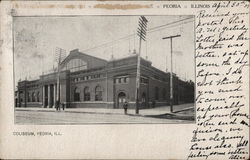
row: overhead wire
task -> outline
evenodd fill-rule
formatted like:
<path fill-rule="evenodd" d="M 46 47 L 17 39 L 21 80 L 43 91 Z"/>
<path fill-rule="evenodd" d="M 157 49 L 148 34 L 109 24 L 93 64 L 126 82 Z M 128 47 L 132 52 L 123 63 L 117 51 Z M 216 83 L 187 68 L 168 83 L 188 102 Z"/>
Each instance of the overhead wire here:
<path fill-rule="evenodd" d="M 162 25 L 150 28 L 149 28 L 147 33 L 151 33 L 165 29 L 165 28 L 169 28 L 174 27 L 180 25 L 186 24 L 194 21 L 192 20 L 193 21 L 189 21 L 185 23 L 178 24 L 173 26 L 168 26 L 171 25 L 187 20 L 195 18 L 193 17 L 189 17 L 191 18 L 187 18 L 180 20 L 176 21 Z M 115 42 L 118 43 L 120 41 L 130 39 L 130 37 L 135 35 L 135 33 L 128 35 L 124 37 L 122 37 L 118 39 L 114 40 L 110 42 L 105 43 L 91 48 L 83 50 L 83 52 L 87 52 L 91 50 L 96 50 L 100 48 L 103 48 L 110 44 L 114 44 Z M 155 30 L 156 29 L 158 30 Z"/>

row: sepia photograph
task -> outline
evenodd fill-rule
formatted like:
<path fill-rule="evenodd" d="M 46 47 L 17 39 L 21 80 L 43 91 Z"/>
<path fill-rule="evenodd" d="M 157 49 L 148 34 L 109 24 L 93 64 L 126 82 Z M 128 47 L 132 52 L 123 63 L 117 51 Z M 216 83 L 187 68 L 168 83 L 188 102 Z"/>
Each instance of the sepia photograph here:
<path fill-rule="evenodd" d="M 195 123 L 195 24 L 195 17 L 191 15 L 154 15 L 93 15 L 86 16 L 13 16 L 13 23 L 14 67 L 15 108 L 14 116 L 15 124 L 43 124 L 47 125 L 62 124 L 162 124 L 176 124 Z"/>

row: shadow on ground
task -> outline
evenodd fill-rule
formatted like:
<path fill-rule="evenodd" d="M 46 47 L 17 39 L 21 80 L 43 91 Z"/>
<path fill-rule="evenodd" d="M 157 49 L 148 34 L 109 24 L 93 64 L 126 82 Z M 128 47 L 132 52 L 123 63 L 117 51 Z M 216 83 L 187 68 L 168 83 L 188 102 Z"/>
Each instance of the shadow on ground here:
<path fill-rule="evenodd" d="M 167 119 L 172 119 L 183 120 L 187 120 L 194 121 L 195 120 L 194 116 L 183 116 L 171 114 L 167 113 L 168 114 L 154 115 L 148 115 L 144 117 L 148 117 L 154 118 Z"/>
<path fill-rule="evenodd" d="M 185 120 L 194 121 L 195 119 L 194 114 L 191 114 L 195 112 L 194 111 L 193 109 L 189 109 L 189 110 L 174 112 L 175 113 L 170 113 L 155 115 L 145 115 L 145 117 L 159 118 L 162 119 L 170 119 Z"/>

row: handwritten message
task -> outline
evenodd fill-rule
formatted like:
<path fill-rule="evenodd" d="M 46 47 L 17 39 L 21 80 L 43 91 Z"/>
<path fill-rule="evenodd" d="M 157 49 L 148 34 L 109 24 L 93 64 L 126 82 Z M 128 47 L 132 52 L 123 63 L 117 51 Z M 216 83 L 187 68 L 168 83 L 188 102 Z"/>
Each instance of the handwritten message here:
<path fill-rule="evenodd" d="M 248 159 L 249 153 L 249 96 L 249 9 L 249 2 L 214 2 L 210 9 L 198 10 L 196 17 L 196 86 L 197 90 L 196 95 L 197 126 L 193 133 L 188 159 Z"/>

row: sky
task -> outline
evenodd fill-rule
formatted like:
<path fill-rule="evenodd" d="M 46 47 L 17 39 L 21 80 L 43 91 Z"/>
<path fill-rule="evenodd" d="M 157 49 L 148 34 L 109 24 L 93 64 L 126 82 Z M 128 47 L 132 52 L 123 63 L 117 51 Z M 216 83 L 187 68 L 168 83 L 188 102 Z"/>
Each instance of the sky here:
<path fill-rule="evenodd" d="M 55 47 L 65 49 L 67 56 L 71 50 L 78 49 L 82 52 L 87 54 L 108 60 L 112 58 L 117 59 L 131 55 L 134 48 L 138 53 L 139 43 L 139 37 L 135 34 L 138 27 L 139 16 L 77 16 L 73 17 L 14 17 L 14 53 L 15 75 L 15 83 L 20 80 L 28 79 L 37 79 L 43 72 L 45 73 L 52 69 L 56 65 L 55 60 Z M 170 39 L 163 40 L 164 37 L 180 34 L 182 36 L 173 39 L 173 70 L 181 79 L 194 81 L 195 77 L 194 50 L 194 18 L 191 16 L 144 16 L 148 19 L 146 41 L 142 41 L 141 52 L 142 57 L 151 61 L 153 66 L 163 71 L 170 70 Z"/>

